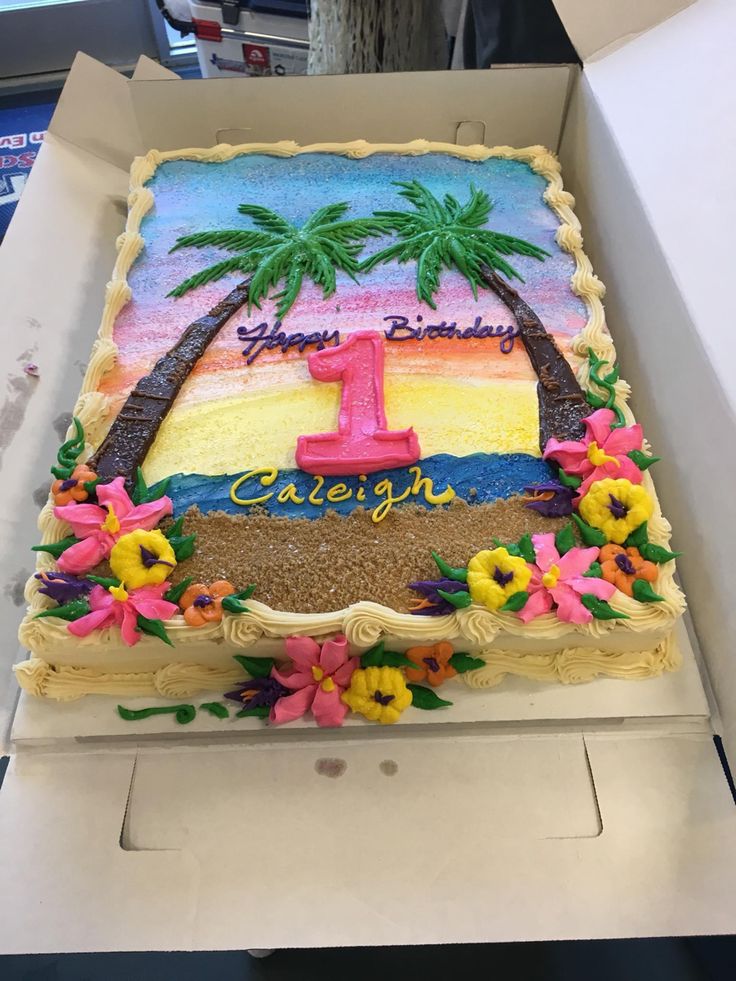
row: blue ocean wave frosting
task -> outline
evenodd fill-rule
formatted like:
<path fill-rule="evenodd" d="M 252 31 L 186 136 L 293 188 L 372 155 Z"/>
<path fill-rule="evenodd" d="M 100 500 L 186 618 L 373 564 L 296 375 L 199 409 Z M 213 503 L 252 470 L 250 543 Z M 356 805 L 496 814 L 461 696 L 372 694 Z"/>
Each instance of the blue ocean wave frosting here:
<path fill-rule="evenodd" d="M 520 494 L 526 486 L 547 481 L 554 475 L 550 466 L 540 459 L 526 454 L 477 454 L 460 457 L 442 453 L 425 459 L 416 467 L 380 471 L 367 476 L 317 477 L 296 469 L 261 468 L 224 475 L 177 474 L 171 478 L 167 492 L 173 502 L 175 517 L 183 514 L 195 504 L 201 512 L 222 511 L 232 514 L 247 514 L 255 506 L 275 516 L 316 519 L 329 510 L 346 515 L 361 506 L 369 510 L 412 504 L 428 507 L 435 506 L 433 498 L 442 497 L 450 486 L 456 496 L 471 504 L 486 503 Z"/>

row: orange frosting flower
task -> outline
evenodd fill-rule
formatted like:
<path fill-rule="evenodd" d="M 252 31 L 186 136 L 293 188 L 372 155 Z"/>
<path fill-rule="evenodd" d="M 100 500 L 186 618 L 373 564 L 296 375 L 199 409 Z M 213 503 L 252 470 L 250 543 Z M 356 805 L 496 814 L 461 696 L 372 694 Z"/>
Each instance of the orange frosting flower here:
<path fill-rule="evenodd" d="M 432 687 L 439 687 L 443 681 L 456 675 L 456 670 L 450 665 L 449 661 L 454 652 L 451 644 L 447 642 L 441 642 L 431 646 L 420 646 L 411 648 L 406 651 L 406 657 L 416 664 L 417 668 L 406 668 L 406 678 L 412 682 L 419 682 L 426 679 Z"/>
<path fill-rule="evenodd" d="M 222 598 L 235 592 L 235 588 L 228 582 L 220 579 L 209 586 L 199 583 L 191 584 L 181 596 L 179 604 L 183 611 L 185 622 L 190 626 L 195 627 L 202 626 L 207 623 L 216 623 L 221 621 L 223 613 L 222 608 Z"/>
<path fill-rule="evenodd" d="M 644 559 L 637 548 L 633 547 L 625 548 L 619 545 L 611 543 L 601 547 L 599 556 L 602 578 L 611 583 L 622 592 L 633 598 L 633 583 L 637 580 L 644 580 L 652 583 L 656 581 L 658 572 L 656 564 Z"/>
<path fill-rule="evenodd" d="M 75 467 L 70 477 L 66 480 L 58 479 L 53 482 L 51 490 L 55 505 L 63 506 L 73 502 L 84 502 L 89 496 L 88 492 L 84 486 L 85 482 L 91 482 L 97 480 L 97 475 L 85 464 L 80 464 Z"/>

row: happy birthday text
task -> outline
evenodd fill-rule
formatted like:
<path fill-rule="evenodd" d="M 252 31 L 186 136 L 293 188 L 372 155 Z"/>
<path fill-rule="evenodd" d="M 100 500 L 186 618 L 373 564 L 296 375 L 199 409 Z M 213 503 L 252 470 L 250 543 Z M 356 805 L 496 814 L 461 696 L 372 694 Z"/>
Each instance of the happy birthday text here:
<path fill-rule="evenodd" d="M 488 338 L 500 338 L 500 351 L 507 355 L 513 350 L 515 338 L 519 335 L 518 327 L 509 325 L 484 325 L 482 317 L 476 316 L 472 325 L 459 327 L 456 321 L 441 321 L 437 323 L 426 323 L 420 314 L 412 321 L 404 315 L 389 315 L 382 319 L 388 325 L 383 332 L 387 340 L 397 342 L 431 340 L 443 338 L 464 340 Z M 248 365 L 252 364 L 264 350 L 280 349 L 284 353 L 293 348 L 303 353 L 308 347 L 317 350 L 340 345 L 342 337 L 339 329 L 325 330 L 306 333 L 302 332 L 287 333 L 283 331 L 281 321 L 277 319 L 271 326 L 267 321 L 250 328 L 242 325 L 237 328 L 238 338 L 246 343 L 242 353 Z"/>

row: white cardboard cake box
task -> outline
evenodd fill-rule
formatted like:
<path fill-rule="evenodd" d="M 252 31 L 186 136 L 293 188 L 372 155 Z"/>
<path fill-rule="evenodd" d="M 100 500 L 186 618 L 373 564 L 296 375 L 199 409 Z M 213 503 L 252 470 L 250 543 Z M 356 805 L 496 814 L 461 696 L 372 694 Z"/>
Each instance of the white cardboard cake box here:
<path fill-rule="evenodd" d="M 82 55 L 76 63 L 0 255 L 0 313 L 8 372 L 5 406 L 0 421 L 3 586 L 0 721 L 9 727 L 15 696 L 9 665 L 19 657 L 14 635 L 38 497 L 60 437 L 50 424 L 73 403 L 103 303 L 117 233 L 123 228 L 128 169 L 132 156 L 147 149 L 253 140 L 432 139 L 514 144 L 545 143 L 560 151 L 566 186 L 575 193 L 593 266 L 609 288 L 606 310 L 638 416 L 659 456 L 657 488 L 684 555 L 679 564 L 703 656 L 698 667 L 685 637 L 683 674 L 647 682 L 601 682 L 551 689 L 515 682 L 463 704 L 465 722 L 379 730 L 251 732 L 246 726 L 238 743 L 205 725 L 186 734 L 167 723 L 122 732 L 110 722 L 110 699 L 57 706 L 23 701 L 14 726 L 13 756 L 0 796 L 0 952 L 238 948 L 550 939 L 736 932 L 736 811 L 711 736 L 719 732 L 736 760 L 736 616 L 729 562 L 735 525 L 734 388 L 729 375 L 735 341 L 723 285 L 731 283 L 733 65 L 730 46 L 736 12 L 729 0 L 628 0 L 616 4 L 558 0 L 558 8 L 586 63 L 583 73 L 563 67 L 365 77 L 180 81 L 145 61 L 131 83 Z M 39 379 L 22 373 L 29 360 L 40 365 Z"/>

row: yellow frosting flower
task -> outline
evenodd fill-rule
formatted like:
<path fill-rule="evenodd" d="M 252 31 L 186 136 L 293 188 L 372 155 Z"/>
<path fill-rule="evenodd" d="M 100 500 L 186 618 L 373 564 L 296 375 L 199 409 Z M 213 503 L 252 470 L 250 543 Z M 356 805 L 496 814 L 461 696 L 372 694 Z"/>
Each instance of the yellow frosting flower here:
<path fill-rule="evenodd" d="M 111 550 L 109 560 L 113 574 L 129 589 L 135 589 L 148 585 L 163 583 L 177 564 L 173 548 L 161 531 L 157 530 L 148 531 L 140 529 L 121 536 Z"/>
<path fill-rule="evenodd" d="M 532 574 L 531 570 L 523 558 L 511 555 L 504 546 L 491 550 L 484 550 L 476 554 L 468 564 L 467 582 L 472 599 L 484 605 L 491 610 L 496 610 L 503 606 L 512 594 L 526 589 Z"/>
<path fill-rule="evenodd" d="M 412 703 L 412 695 L 406 684 L 403 674 L 398 668 L 373 666 L 365 669 L 357 669 L 352 674 L 350 686 L 341 696 L 342 701 L 354 712 L 362 715 L 370 721 L 376 721 L 382 724 L 391 724 L 396 722 L 405 708 Z"/>
<path fill-rule="evenodd" d="M 648 492 L 640 485 L 636 485 L 623 478 L 616 479 L 608 478 L 593 483 L 579 502 L 579 512 L 584 521 L 588 524 L 601 530 L 610 542 L 622 544 L 632 532 L 651 517 L 653 512 L 653 501 Z"/>

